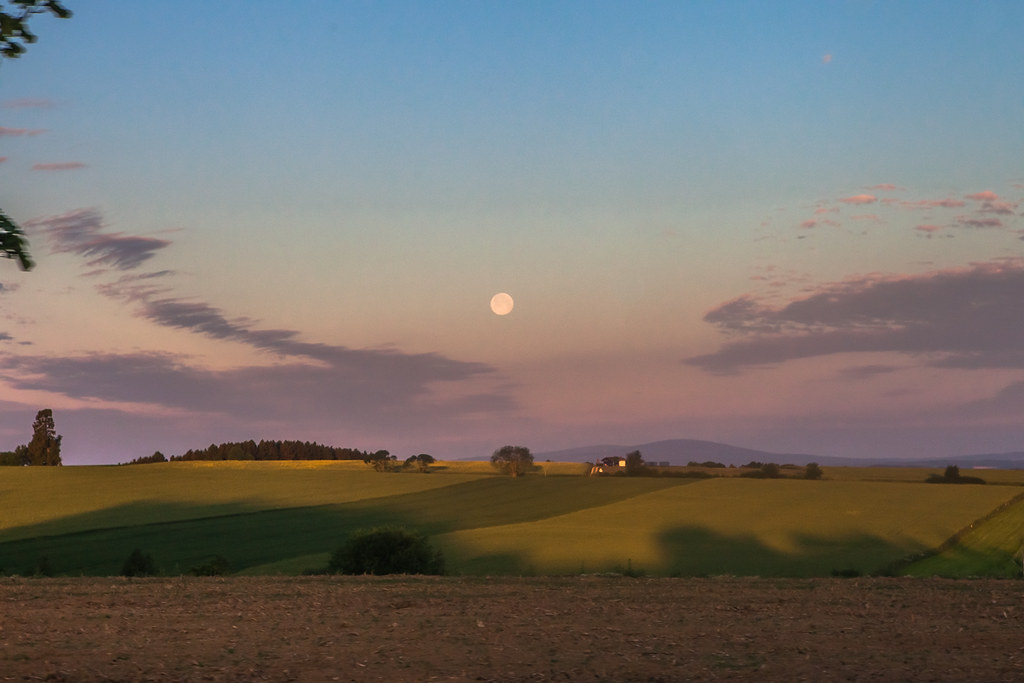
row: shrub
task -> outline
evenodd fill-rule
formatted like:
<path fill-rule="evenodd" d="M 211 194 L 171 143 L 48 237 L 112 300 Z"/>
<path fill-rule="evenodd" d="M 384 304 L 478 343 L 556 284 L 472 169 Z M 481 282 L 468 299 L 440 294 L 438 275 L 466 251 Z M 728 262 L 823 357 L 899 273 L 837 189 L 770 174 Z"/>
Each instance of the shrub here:
<path fill-rule="evenodd" d="M 766 479 L 781 478 L 780 466 L 775 463 L 761 463 L 756 470 L 747 471 L 740 474 L 740 477 Z"/>
<path fill-rule="evenodd" d="M 152 576 L 158 574 L 158 569 L 152 556 L 136 547 L 125 561 L 120 572 L 122 576 L 131 577 L 137 577 Z"/>
<path fill-rule="evenodd" d="M 354 575 L 369 574 L 377 575 L 394 574 L 421 574 L 444 575 L 444 561 L 442 553 L 432 547 L 424 536 L 398 527 L 378 527 L 356 531 L 332 555 L 328 564 L 328 572 Z"/>
<path fill-rule="evenodd" d="M 943 475 L 932 474 L 926 479 L 926 483 L 941 483 L 964 484 L 985 484 L 984 480 L 978 477 L 970 476 L 963 476 L 960 474 L 959 467 L 955 465 L 950 465 L 946 467 Z"/>
<path fill-rule="evenodd" d="M 823 472 L 820 466 L 814 462 L 806 464 L 804 478 L 811 480 L 819 480 L 823 477 Z"/>
<path fill-rule="evenodd" d="M 226 558 L 220 555 L 216 555 L 206 562 L 192 567 L 189 569 L 188 573 L 194 576 L 223 576 L 232 573 L 230 565 Z"/>

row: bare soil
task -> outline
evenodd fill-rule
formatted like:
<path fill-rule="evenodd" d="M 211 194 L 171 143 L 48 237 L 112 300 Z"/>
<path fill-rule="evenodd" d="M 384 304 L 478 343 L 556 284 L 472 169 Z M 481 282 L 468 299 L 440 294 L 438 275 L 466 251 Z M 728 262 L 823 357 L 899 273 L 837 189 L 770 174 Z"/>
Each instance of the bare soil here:
<path fill-rule="evenodd" d="M 792 580 L 746 578 L 636 579 L 621 577 L 526 578 L 298 577 L 290 578 L 0 579 L 0 680 L 103 681 L 837 681 L 1024 681 L 1024 582 L 1012 580 L 832 579 Z"/>

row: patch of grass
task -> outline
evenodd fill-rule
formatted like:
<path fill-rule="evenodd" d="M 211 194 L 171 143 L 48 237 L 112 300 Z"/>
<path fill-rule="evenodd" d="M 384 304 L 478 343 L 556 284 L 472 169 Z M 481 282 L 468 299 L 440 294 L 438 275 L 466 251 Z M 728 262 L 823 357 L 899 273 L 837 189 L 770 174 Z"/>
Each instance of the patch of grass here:
<path fill-rule="evenodd" d="M 1024 495 L 1021 495 L 1000 510 L 962 530 L 955 539 L 933 555 L 929 555 L 900 569 L 898 573 L 919 577 L 936 576 L 954 577 L 975 576 L 1002 577 L 1021 577 L 1024 573 L 1022 569 L 1022 554 L 1024 550 Z"/>
<path fill-rule="evenodd" d="M 350 472 L 357 482 L 447 479 L 455 484 L 398 495 L 373 497 L 339 504 L 270 509 L 240 504 L 214 508 L 217 514 L 202 518 L 187 518 L 197 512 L 185 503 L 173 505 L 142 502 L 102 511 L 101 520 L 118 519 L 123 526 L 52 535 L 33 535 L 30 528 L 21 530 L 30 537 L 0 544 L 0 566 L 26 566 L 44 554 L 53 558 L 53 570 L 60 574 L 110 575 L 118 573 L 119 562 L 136 547 L 143 547 L 159 558 L 166 574 L 182 573 L 218 554 L 231 557 L 232 568 L 240 570 L 333 549 L 354 529 L 389 524 L 402 526 L 430 535 L 466 528 L 483 528 L 553 517 L 678 484 L 647 479 L 617 481 L 582 477 L 528 477 L 516 480 L 506 477 L 425 476 L 414 474 L 389 476 L 365 471 L 370 480 Z M 94 520 L 90 518 L 62 520 L 70 528 L 88 527 Z M 125 524 L 155 518 L 170 522 Z"/>
<path fill-rule="evenodd" d="M 451 476 L 433 478 L 408 475 L 385 478 L 367 468 L 361 461 L 225 462 L 181 462 L 132 466 L 37 468 L 0 467 L 0 499 L 5 503 L 0 521 L 0 542 L 36 536 L 65 534 L 94 529 L 156 523 L 242 513 L 262 509 L 334 504 L 429 490 L 481 478 L 469 472 L 453 472 Z"/>
<path fill-rule="evenodd" d="M 725 574 L 776 576 L 828 576 L 836 566 L 869 574 L 905 555 L 939 545 L 968 520 L 979 517 L 1019 492 L 1013 487 L 935 487 L 922 484 L 718 478 L 705 480 L 667 480 L 690 484 L 653 491 L 600 507 L 552 518 L 489 529 L 470 528 L 445 534 L 437 539 L 453 573 L 517 573 L 529 565 L 544 574 L 572 574 L 584 565 L 589 572 L 613 571 L 627 557 L 653 575 L 695 576 Z M 638 479 L 607 478 L 601 481 L 626 482 Z"/>
<path fill-rule="evenodd" d="M 576 463 L 543 463 L 529 476 L 517 480 L 495 475 L 489 463 L 439 463 L 429 477 L 413 472 L 382 476 L 359 462 L 271 463 L 161 463 L 137 467 L 0 468 L 0 497 L 6 504 L 0 526 L 0 566 L 12 571 L 37 565 L 39 557 L 50 557 L 49 571 L 57 574 L 114 575 L 133 548 L 144 548 L 160 559 L 165 574 L 182 574 L 220 554 L 231 559 L 231 569 L 241 574 L 298 573 L 325 564 L 324 557 L 354 529 L 392 524 L 424 534 L 445 553 L 449 574 L 565 574 L 610 572 L 630 563 L 650 575 L 695 576 L 726 574 L 774 576 L 828 576 L 835 568 L 868 575 L 907 556 L 936 548 L 969 522 L 981 518 L 1022 491 L 1019 487 L 997 485 L 1001 478 L 987 470 L 988 486 L 942 487 L 923 485 L 923 470 L 915 469 L 906 482 L 846 480 L 838 468 L 826 468 L 826 481 L 793 479 L 755 480 L 732 477 L 708 479 L 578 476 L 587 468 Z M 1001 522 L 1005 539 L 985 543 L 1009 549 L 1023 517 Z M 866 468 L 862 474 L 891 473 L 893 468 Z"/>

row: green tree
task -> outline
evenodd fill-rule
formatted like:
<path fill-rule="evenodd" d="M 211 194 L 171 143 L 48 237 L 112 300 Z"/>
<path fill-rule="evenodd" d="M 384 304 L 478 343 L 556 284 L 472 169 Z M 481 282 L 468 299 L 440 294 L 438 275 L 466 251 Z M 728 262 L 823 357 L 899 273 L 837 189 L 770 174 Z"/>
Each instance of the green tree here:
<path fill-rule="evenodd" d="M 389 574 L 423 574 L 440 575 L 444 573 L 444 555 L 432 547 L 424 536 L 401 528 L 388 526 L 359 530 L 350 535 L 343 545 L 332 554 L 327 567 L 329 573 L 382 575 Z"/>
<path fill-rule="evenodd" d="M 405 460 L 404 465 L 406 467 L 417 467 L 420 472 L 425 473 L 429 471 L 429 466 L 437 461 L 429 454 L 422 453 L 417 455 L 411 456 Z"/>
<path fill-rule="evenodd" d="M 26 50 L 25 45 L 35 43 L 38 37 L 27 28 L 29 19 L 33 14 L 48 13 L 59 18 L 69 18 L 73 14 L 58 0 L 14 0 L 7 2 L 0 0 L 0 58 L 19 58 Z M 30 270 L 34 265 L 29 252 L 28 243 L 21 229 L 4 213 L 0 210 L 0 257 L 16 259 L 23 270 Z"/>
<path fill-rule="evenodd" d="M 819 480 L 823 477 L 823 472 L 820 466 L 814 462 L 806 464 L 804 478 L 811 480 Z"/>
<path fill-rule="evenodd" d="M 625 460 L 625 472 L 627 476 L 636 476 L 642 474 L 646 468 L 641 452 L 638 449 L 627 454 Z"/>
<path fill-rule="evenodd" d="M 53 416 L 51 409 L 43 409 L 37 413 L 33 426 L 33 436 L 27 447 L 27 460 L 29 465 L 57 466 L 62 464 L 60 453 L 62 436 L 56 434 Z"/>
<path fill-rule="evenodd" d="M 524 474 L 533 467 L 534 457 L 527 447 L 506 445 L 493 453 L 491 457 L 492 466 L 504 473 L 516 478 Z"/>
<path fill-rule="evenodd" d="M 386 450 L 379 450 L 374 453 L 367 453 L 363 459 L 364 463 L 371 465 L 375 471 L 382 472 L 388 472 L 394 470 L 397 457 L 392 455 Z"/>

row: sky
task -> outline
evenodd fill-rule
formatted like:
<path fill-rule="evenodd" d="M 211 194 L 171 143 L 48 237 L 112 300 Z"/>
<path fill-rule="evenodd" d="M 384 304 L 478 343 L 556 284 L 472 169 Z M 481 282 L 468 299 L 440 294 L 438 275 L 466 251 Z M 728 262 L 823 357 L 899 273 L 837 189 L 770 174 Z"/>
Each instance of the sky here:
<path fill-rule="evenodd" d="M 291 439 L 395 454 L 484 459 L 506 443 L 541 452 L 593 444 L 637 444 L 672 438 L 707 439 L 766 451 L 874 458 L 931 457 L 1024 450 L 1024 42 L 1024 3 L 1009 1 L 604 2 L 202 1 L 66 0 L 74 18 L 35 17 L 30 24 L 39 39 L 21 59 L 0 63 L 0 207 L 25 228 L 37 267 L 22 273 L 13 261 L 0 261 L 0 451 L 28 442 L 37 410 L 52 408 L 65 465 L 102 464 L 250 439 Z M 499 317 L 488 304 L 501 291 L 515 299 L 513 312 Z"/>

